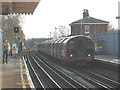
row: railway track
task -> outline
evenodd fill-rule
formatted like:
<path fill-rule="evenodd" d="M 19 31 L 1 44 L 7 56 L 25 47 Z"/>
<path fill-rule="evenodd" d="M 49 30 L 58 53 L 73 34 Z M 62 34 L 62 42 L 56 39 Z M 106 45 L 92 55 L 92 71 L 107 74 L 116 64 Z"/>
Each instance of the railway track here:
<path fill-rule="evenodd" d="M 110 90 L 113 89 L 117 89 L 120 84 L 119 82 L 106 77 L 96 73 L 88 70 L 82 69 L 78 71 L 74 69 L 68 68 L 67 69 L 71 71 L 72 71 L 86 80 L 86 81 L 91 82 L 91 80 L 93 84 L 98 88 L 105 88 Z"/>
<path fill-rule="evenodd" d="M 88 89 L 85 85 L 83 85 L 70 77 L 66 74 L 64 72 L 60 71 L 53 66 L 52 66 L 47 63 L 43 61 L 34 54 L 31 54 L 27 55 L 27 61 L 31 70 L 34 74 L 33 78 L 34 77 L 36 77 L 37 84 L 34 86 L 37 88 L 61 88 L 59 89 L 66 88 L 75 88 L 75 89 L 79 88 L 83 88 Z"/>
<path fill-rule="evenodd" d="M 65 66 L 64 68 L 68 69 L 70 71 L 75 73 L 79 76 L 83 78 L 90 83 L 91 83 L 98 88 L 102 88 L 111 89 L 118 88 L 118 87 L 120 84 L 118 81 L 118 78 L 110 76 L 115 79 L 112 80 L 111 78 L 108 78 L 109 75 L 105 76 L 104 74 L 104 76 L 101 74 L 96 73 L 95 70 L 93 73 L 90 69 L 86 68 L 88 69 L 81 68 L 80 70 L 76 70 L 76 67 L 75 69 L 69 68 Z"/>
<path fill-rule="evenodd" d="M 27 54 L 28 60 L 28 62 L 32 64 L 28 64 L 32 67 L 36 69 L 36 68 L 42 69 L 44 70 L 38 71 L 39 70 L 37 69 L 37 71 L 33 70 L 35 74 L 35 71 L 37 75 L 35 75 L 35 76 L 39 77 L 39 80 L 38 81 L 42 83 L 48 81 L 48 79 L 50 83 L 46 84 L 48 83 L 41 84 L 43 85 L 39 84 L 43 87 L 41 88 L 61 88 L 59 89 L 64 88 L 83 88 L 87 89 L 92 88 L 105 88 L 110 90 L 113 89 L 118 88 L 118 84 L 119 86 L 120 84 L 115 77 L 113 78 L 117 80 L 115 80 L 111 80 L 113 79 L 107 77 L 106 74 L 103 75 L 99 73 L 93 72 L 93 71 L 82 68 L 78 70 L 75 70 L 74 68 L 63 66 L 57 65 L 50 60 L 42 55 L 37 53 L 32 53 L 28 55 Z M 38 72 L 41 73 L 41 78 L 40 78 L 39 74 L 37 74 Z M 42 77 L 43 76 L 45 77 Z"/>

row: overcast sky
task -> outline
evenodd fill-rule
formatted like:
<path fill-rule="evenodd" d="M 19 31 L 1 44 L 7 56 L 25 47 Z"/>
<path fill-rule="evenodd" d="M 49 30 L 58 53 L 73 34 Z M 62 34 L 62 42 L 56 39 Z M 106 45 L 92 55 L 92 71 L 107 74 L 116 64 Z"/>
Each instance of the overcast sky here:
<path fill-rule="evenodd" d="M 114 18 L 117 16 L 118 16 L 118 1 L 120 0 L 41 0 L 35 11 L 33 15 L 26 15 L 25 17 L 25 21 L 23 27 L 23 28 L 26 38 L 35 38 L 48 37 L 49 33 L 55 31 L 55 27 L 57 27 L 61 25 L 68 27 L 70 30 L 70 28 L 69 24 L 75 21 L 83 18 L 83 9 L 88 9 L 89 11 L 89 15 L 92 17 L 103 20 L 108 21 L 112 24 L 114 28 L 118 28 L 118 23 L 117 19 Z"/>

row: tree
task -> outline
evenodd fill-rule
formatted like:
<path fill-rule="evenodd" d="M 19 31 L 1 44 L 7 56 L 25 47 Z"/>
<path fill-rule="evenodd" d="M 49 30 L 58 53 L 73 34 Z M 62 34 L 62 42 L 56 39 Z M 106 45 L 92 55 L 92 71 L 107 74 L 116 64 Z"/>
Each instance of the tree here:
<path fill-rule="evenodd" d="M 55 27 L 55 32 L 53 32 L 53 38 L 56 38 L 54 39 L 64 37 L 69 35 L 69 29 L 67 27 L 63 26 L 58 26 L 58 28 Z"/>
<path fill-rule="evenodd" d="M 110 32 L 115 30 L 113 26 L 114 25 L 110 25 L 109 23 L 107 30 Z"/>
<path fill-rule="evenodd" d="M 24 42 L 25 40 L 25 36 L 22 29 L 23 19 L 20 15 L 15 15 L 9 14 L 11 15 L 3 16 L 2 17 L 2 28 L 3 32 L 7 33 L 6 34 L 6 37 L 8 40 L 9 41 L 15 42 L 15 38 L 16 40 L 14 32 L 14 27 L 19 27 L 20 31 L 19 29 L 18 37 L 19 41 Z"/>

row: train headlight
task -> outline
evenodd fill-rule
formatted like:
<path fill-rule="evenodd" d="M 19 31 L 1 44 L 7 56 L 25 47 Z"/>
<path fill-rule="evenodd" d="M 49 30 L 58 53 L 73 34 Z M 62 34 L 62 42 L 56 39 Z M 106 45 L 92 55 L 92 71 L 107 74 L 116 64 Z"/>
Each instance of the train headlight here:
<path fill-rule="evenodd" d="M 88 54 L 88 58 L 89 57 L 92 55 Z"/>
<path fill-rule="evenodd" d="M 70 55 L 71 59 L 73 56 L 71 53 Z"/>

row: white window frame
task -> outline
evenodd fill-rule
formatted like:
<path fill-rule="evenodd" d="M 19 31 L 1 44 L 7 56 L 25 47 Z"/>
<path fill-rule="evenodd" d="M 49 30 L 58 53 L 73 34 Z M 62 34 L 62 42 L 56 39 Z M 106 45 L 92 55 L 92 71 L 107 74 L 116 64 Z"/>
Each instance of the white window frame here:
<path fill-rule="evenodd" d="M 89 34 L 90 32 L 90 26 L 89 25 L 85 25 L 85 34 Z"/>

